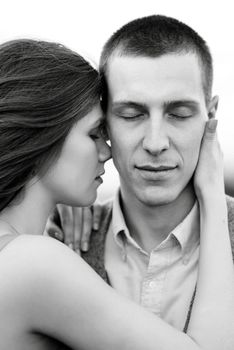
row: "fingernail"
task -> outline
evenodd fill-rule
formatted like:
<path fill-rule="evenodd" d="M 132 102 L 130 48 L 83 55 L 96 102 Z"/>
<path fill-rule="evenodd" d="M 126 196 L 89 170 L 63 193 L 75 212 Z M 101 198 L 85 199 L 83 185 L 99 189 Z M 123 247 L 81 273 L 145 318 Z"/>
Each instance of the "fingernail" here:
<path fill-rule="evenodd" d="M 54 235 L 55 238 L 59 240 L 62 240 L 62 236 L 61 235 L 59 232 L 55 232 Z"/>
<path fill-rule="evenodd" d="M 85 241 L 82 245 L 82 251 L 87 252 L 88 250 L 88 243 L 86 242 Z"/>
<path fill-rule="evenodd" d="M 214 132 L 216 129 L 218 121 L 217 119 L 210 119 L 207 124 L 207 127 L 209 131 Z"/>
<path fill-rule="evenodd" d="M 75 251 L 80 257 L 81 254 L 80 249 L 76 249 Z"/>
<path fill-rule="evenodd" d="M 98 223 L 95 222 L 93 226 L 93 228 L 96 232 L 98 229 Z"/>
<path fill-rule="evenodd" d="M 71 243 L 69 243 L 68 246 L 70 249 L 73 249 L 73 244 Z"/>

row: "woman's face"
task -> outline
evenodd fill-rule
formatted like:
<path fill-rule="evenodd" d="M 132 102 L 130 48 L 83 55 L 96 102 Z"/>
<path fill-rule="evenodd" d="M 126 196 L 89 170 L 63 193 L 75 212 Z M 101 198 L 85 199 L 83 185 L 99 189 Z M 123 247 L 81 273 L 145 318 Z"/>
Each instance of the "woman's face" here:
<path fill-rule="evenodd" d="M 102 183 L 101 175 L 104 173 L 104 164 L 111 156 L 110 149 L 102 137 L 100 127 L 103 121 L 103 115 L 100 107 L 98 104 L 92 111 L 78 121 L 73 127 L 67 137 L 59 157 L 40 181 L 46 186 L 46 190 L 51 192 L 53 200 L 57 203 L 62 203 L 75 206 L 86 206 L 92 204 L 96 198 L 98 186 Z"/>

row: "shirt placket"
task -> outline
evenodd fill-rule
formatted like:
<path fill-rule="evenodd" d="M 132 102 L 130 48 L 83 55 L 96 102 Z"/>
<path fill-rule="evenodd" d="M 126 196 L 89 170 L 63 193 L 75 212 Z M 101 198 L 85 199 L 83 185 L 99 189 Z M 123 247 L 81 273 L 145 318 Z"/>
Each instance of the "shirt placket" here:
<path fill-rule="evenodd" d="M 168 269 L 170 257 L 170 252 L 171 248 L 167 247 L 163 247 L 163 248 L 152 251 L 150 255 L 149 262 L 146 274 L 142 281 L 141 296 L 141 305 L 150 311 L 159 316 L 161 316 L 162 305 L 163 299 L 163 292 L 165 284 L 165 281 Z"/>

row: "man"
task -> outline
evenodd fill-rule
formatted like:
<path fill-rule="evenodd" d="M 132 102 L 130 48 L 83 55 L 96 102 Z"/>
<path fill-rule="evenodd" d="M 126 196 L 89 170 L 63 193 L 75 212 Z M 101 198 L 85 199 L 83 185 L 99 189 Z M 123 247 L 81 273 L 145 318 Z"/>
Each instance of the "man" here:
<path fill-rule="evenodd" d="M 106 89 L 103 99 L 103 107 L 107 117 L 107 130 L 111 143 L 113 160 L 120 177 L 120 189 L 112 205 L 104 206 L 100 229 L 92 233 L 89 251 L 83 254 L 84 259 L 92 265 L 96 271 L 121 293 L 134 300 L 180 330 L 186 328 L 196 285 L 199 250 L 199 212 L 193 185 L 193 175 L 199 156 L 200 146 L 206 120 L 215 116 L 218 102 L 218 97 L 212 97 L 212 60 L 208 47 L 202 38 L 188 26 L 174 19 L 163 16 L 151 16 L 133 21 L 120 28 L 106 43 L 101 56 L 100 69 Z M 230 225 L 234 224 L 234 202 L 228 199 Z"/>

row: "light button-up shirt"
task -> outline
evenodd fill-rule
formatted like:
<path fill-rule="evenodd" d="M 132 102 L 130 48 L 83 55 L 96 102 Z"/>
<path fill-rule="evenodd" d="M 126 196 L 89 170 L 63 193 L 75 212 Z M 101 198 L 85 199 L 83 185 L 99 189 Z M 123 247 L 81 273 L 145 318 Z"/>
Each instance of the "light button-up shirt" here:
<path fill-rule="evenodd" d="M 119 195 L 117 195 L 113 204 L 113 211 L 112 220 L 107 234 L 105 250 L 105 266 L 110 283 L 115 289 L 124 295 L 140 304 L 147 309 L 160 317 L 178 329 L 183 330 L 190 304 L 196 286 L 199 252 L 199 212 L 197 202 L 190 212 L 182 222 L 156 247 L 148 254 L 138 244 L 131 236 L 125 222 L 120 206 L 119 199 Z"/>

